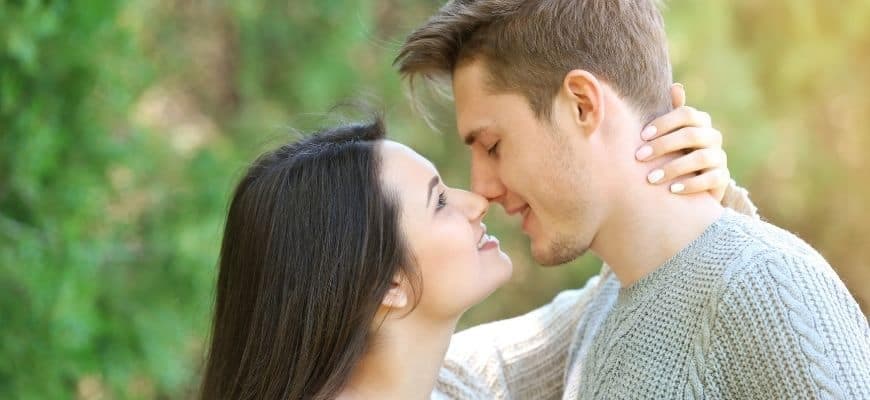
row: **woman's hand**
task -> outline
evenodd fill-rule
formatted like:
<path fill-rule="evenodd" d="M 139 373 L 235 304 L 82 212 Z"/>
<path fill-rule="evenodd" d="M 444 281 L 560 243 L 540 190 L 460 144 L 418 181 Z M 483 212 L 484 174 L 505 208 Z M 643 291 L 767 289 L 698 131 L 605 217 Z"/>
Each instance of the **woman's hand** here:
<path fill-rule="evenodd" d="M 720 202 L 731 179 L 727 164 L 727 156 L 722 147 L 722 134 L 712 127 L 711 117 L 707 113 L 685 106 L 685 92 L 681 84 L 674 84 L 671 89 L 674 110 L 652 121 L 640 134 L 646 142 L 636 153 L 636 158 L 640 161 L 650 161 L 662 156 L 678 152 L 683 155 L 649 172 L 648 181 L 652 184 L 660 184 L 671 181 L 670 192 L 681 194 L 689 194 L 710 191 Z"/>

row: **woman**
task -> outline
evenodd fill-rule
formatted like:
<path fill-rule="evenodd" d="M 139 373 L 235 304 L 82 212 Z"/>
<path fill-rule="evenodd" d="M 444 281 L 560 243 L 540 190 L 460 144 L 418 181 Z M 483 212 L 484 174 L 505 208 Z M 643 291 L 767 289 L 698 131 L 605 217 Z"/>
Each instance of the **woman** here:
<path fill-rule="evenodd" d="M 263 155 L 255 161 L 237 187 L 230 205 L 221 252 L 213 335 L 201 393 L 203 399 L 290 399 L 427 398 L 460 315 L 510 279 L 512 264 L 482 223 L 488 204 L 482 196 L 445 186 L 432 163 L 402 144 L 387 140 L 382 122 L 334 127 Z"/>

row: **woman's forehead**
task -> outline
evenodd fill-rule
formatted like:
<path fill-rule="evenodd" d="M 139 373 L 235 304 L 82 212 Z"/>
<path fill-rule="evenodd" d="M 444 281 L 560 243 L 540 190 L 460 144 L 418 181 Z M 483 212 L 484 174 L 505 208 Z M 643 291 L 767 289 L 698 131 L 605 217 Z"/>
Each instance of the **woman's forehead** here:
<path fill-rule="evenodd" d="M 419 173 L 424 173 L 430 176 L 439 174 L 434 165 L 427 159 L 406 145 L 390 140 L 384 140 L 381 145 L 381 153 L 384 165 L 384 172 L 397 172 L 401 171 L 414 173 L 415 176 Z"/>

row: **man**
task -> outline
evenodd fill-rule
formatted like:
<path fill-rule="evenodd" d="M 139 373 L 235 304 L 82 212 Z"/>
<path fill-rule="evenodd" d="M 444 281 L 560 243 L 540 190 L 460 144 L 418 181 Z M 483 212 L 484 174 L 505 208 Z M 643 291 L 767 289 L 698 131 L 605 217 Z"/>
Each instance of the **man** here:
<path fill-rule="evenodd" d="M 451 344 L 434 397 L 466 398 L 870 398 L 870 329 L 859 307 L 826 261 L 799 238 L 750 216 L 724 209 L 710 193 L 676 196 L 642 181 L 647 172 L 629 158 L 645 139 L 657 136 L 654 128 L 643 127 L 671 109 L 670 86 L 672 77 L 666 48 L 666 38 L 655 0 L 472 0 L 450 2 L 407 39 L 396 61 L 401 73 L 413 81 L 416 78 L 451 78 L 459 134 L 471 149 L 472 190 L 503 206 L 510 215 L 520 215 L 536 262 L 557 266 L 591 250 L 608 264 L 583 289 L 562 293 L 550 304 L 521 317 L 476 327 L 456 335 Z M 651 182 L 671 181 L 670 192 L 682 192 L 706 177 L 679 176 L 685 169 L 669 164 L 645 177 Z M 685 107 L 657 119 L 649 126 L 670 126 L 674 119 L 703 121 L 704 115 Z M 676 134 L 702 136 L 705 129 L 688 129 Z M 642 160 L 651 150 L 640 150 L 637 155 Z"/>

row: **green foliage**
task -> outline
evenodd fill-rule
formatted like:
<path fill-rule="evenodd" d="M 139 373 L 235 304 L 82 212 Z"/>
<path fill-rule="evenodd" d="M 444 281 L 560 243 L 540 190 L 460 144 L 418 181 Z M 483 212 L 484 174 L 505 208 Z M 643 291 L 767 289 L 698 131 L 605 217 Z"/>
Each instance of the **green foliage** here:
<path fill-rule="evenodd" d="M 357 1 L 308 1 L 212 2 L 95 0 L 89 2 L 9 0 L 0 3 L 0 361 L 0 398 L 31 399 L 76 398 L 186 398 L 195 389 L 210 317 L 216 262 L 227 199 L 240 172 L 256 154 L 275 143 L 291 139 L 290 126 L 306 130 L 330 122 L 329 107 L 346 99 L 363 98 L 387 112 L 391 135 L 432 159 L 450 184 L 467 187 L 467 156 L 452 132 L 452 115 L 443 112 L 443 134 L 433 133 L 409 108 L 390 62 L 402 37 L 435 10 L 439 2 Z M 846 1 L 836 7 L 819 1 L 779 0 L 771 2 L 673 0 L 666 11 L 675 78 L 687 85 L 690 104 L 710 112 L 726 139 L 733 175 L 751 190 L 766 217 L 801 234 L 828 256 L 859 299 L 870 300 L 869 251 L 862 244 L 870 235 L 863 205 L 870 201 L 866 180 L 866 161 L 870 76 L 865 67 L 870 62 L 869 5 L 859 0 Z M 590 256 L 564 268 L 542 269 L 533 265 L 515 223 L 495 209 L 488 221 L 514 259 L 515 275 L 508 285 L 464 317 L 462 327 L 521 313 L 546 302 L 560 290 L 579 287 L 600 265 Z"/>
<path fill-rule="evenodd" d="M 121 4 L 113 1 L 93 1 L 85 8 L 66 3 L 30 1 L 3 5 L 0 22 L 3 50 L 0 54 L 0 128 L 0 310 L 0 398 L 60 398 L 103 391 L 138 397 L 137 391 L 175 393 L 191 381 L 207 310 L 224 193 L 204 185 L 191 186 L 189 182 L 216 182 L 212 172 L 222 162 L 205 151 L 186 161 L 166 151 L 165 144 L 126 122 L 134 98 L 148 83 L 151 73 L 136 50 L 131 35 L 117 24 Z M 130 383 L 144 380 L 151 382 L 144 386 Z"/>

